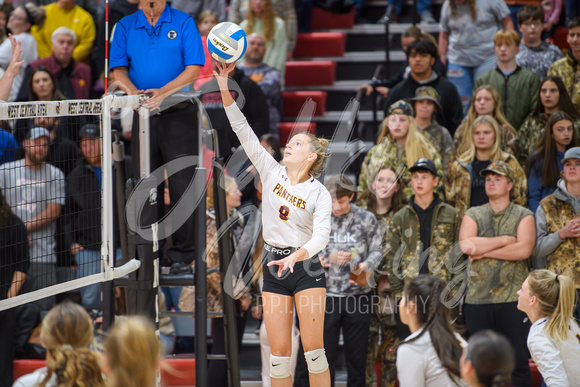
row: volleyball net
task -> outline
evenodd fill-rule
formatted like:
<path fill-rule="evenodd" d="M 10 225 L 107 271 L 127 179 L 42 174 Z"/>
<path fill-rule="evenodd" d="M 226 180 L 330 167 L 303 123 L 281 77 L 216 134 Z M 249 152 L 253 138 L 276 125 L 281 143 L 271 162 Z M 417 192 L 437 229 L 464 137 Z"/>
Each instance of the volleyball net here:
<path fill-rule="evenodd" d="M 0 104 L 0 123 L 3 142 L 0 151 L 0 188 L 3 198 L 0 202 L 0 311 L 27 303 L 42 300 L 60 293 L 125 276 L 139 267 L 139 262 L 133 259 L 118 267 L 115 265 L 119 250 L 114 235 L 117 221 L 113 209 L 112 122 L 120 118 L 111 115 L 123 108 L 129 108 L 130 114 L 139 104 L 139 96 L 122 97 L 110 95 L 98 100 L 73 100 Z"/>

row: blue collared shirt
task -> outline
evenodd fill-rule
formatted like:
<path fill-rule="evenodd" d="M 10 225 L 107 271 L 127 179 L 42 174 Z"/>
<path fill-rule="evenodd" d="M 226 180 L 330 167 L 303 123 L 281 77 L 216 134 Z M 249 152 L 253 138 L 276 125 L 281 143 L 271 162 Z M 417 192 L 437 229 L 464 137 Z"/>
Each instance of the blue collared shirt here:
<path fill-rule="evenodd" d="M 128 67 L 130 79 L 138 89 L 143 90 L 154 88 L 161 88 L 181 74 L 188 65 L 203 65 L 205 60 L 203 48 L 198 30 L 192 17 L 182 12 L 166 6 L 155 26 L 151 26 L 147 20 L 146 15 L 140 10 L 124 18 L 116 25 L 112 39 L 110 54 L 110 68 L 123 67 Z"/>

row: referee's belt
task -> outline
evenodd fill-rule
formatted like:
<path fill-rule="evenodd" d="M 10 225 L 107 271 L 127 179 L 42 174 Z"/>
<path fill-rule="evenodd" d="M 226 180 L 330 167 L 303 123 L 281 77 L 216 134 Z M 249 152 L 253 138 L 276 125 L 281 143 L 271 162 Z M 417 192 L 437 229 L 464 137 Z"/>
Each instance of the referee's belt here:
<path fill-rule="evenodd" d="M 284 248 L 274 246 L 267 243 L 264 243 L 264 248 L 265 250 L 274 254 L 282 255 L 287 256 L 295 252 L 301 248 L 299 247 L 282 247 Z"/>

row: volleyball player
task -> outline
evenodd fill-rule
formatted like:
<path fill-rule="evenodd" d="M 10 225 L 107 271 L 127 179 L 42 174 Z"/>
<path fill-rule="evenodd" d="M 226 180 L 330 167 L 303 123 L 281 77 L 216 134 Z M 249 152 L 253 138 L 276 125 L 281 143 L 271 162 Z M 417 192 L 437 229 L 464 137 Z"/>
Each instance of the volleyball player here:
<path fill-rule="evenodd" d="M 330 375 L 323 344 L 326 286 L 325 274 L 317 254 L 326 246 L 329 237 L 332 202 L 329 192 L 315 177 L 321 173 L 328 141 L 307 133 L 295 134 L 287 144 L 281 166 L 262 146 L 233 99 L 227 85 L 228 74 L 235 68 L 235 63 L 228 64 L 218 63 L 215 74 L 221 93 L 224 107 L 231 125 L 246 153 L 259 173 L 263 186 L 262 192 L 263 202 L 262 207 L 264 247 L 264 282 L 262 291 L 265 323 L 272 352 L 270 359 L 270 374 L 273 386 L 291 386 L 291 344 L 294 303 L 299 317 L 302 342 L 305 352 L 311 386 L 330 386 Z"/>

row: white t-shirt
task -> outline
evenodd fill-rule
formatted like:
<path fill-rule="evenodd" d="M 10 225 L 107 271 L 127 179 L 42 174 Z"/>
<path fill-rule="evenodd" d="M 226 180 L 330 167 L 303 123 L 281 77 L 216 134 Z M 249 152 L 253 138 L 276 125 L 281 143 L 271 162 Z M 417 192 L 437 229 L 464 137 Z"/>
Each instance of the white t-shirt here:
<path fill-rule="evenodd" d="M 559 387 L 575 387 L 580 386 L 580 328 L 573 318 L 570 319 L 570 328 L 568 338 L 560 344 L 549 337 L 545 330 L 549 317 L 544 317 L 535 322 L 531 327 L 528 335 L 527 344 L 530 351 L 531 355 L 548 387 L 556 386 Z"/>
<path fill-rule="evenodd" d="M 398 380 L 401 387 L 420 387 L 424 386 L 433 387 L 450 387 L 465 386 L 464 382 L 458 380 L 459 385 L 453 381 L 446 370 L 443 366 L 433 346 L 429 332 L 427 332 L 418 339 L 410 343 L 401 345 L 397 350 L 396 363 Z M 406 338 L 406 342 L 416 337 L 422 332 L 423 327 Z M 468 344 L 456 333 L 454 334 L 461 346 L 465 348 Z"/>
<path fill-rule="evenodd" d="M 35 370 L 35 371 L 30 374 L 24 375 L 17 379 L 14 383 L 12 387 L 36 387 L 43 381 L 46 376 L 48 371 L 46 367 Z M 56 387 L 57 385 L 56 375 L 54 373 L 48 382 L 47 381 L 46 387 Z"/>
<path fill-rule="evenodd" d="M 22 48 L 21 58 L 19 58 L 25 62 L 19 67 L 19 74 L 15 77 L 9 98 L 10 103 L 14 101 L 19 91 L 23 81 L 26 70 L 28 64 L 38 59 L 38 53 L 36 40 L 34 38 L 30 33 L 26 32 L 14 36 L 15 39 L 21 42 L 21 50 Z M 5 39 L 0 45 L 0 67 L 6 70 L 10 62 L 12 50 L 10 39 Z"/>
<path fill-rule="evenodd" d="M 313 177 L 303 183 L 291 185 L 284 166 L 280 165 L 262 146 L 242 113 L 235 103 L 225 109 L 233 129 L 250 160 L 259 172 L 263 186 L 262 191 L 262 207 L 263 235 L 265 242 L 277 247 L 302 247 L 306 249 L 311 257 L 321 251 L 328 242 L 331 226 L 332 199 L 325 186 Z"/>

